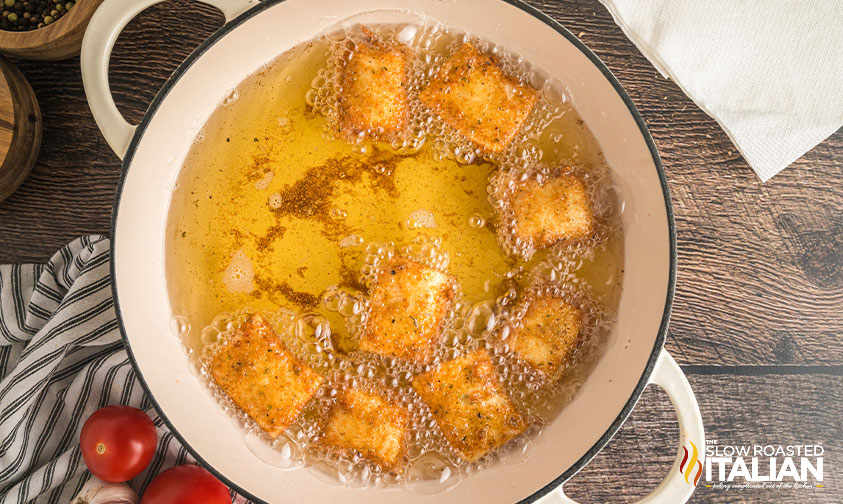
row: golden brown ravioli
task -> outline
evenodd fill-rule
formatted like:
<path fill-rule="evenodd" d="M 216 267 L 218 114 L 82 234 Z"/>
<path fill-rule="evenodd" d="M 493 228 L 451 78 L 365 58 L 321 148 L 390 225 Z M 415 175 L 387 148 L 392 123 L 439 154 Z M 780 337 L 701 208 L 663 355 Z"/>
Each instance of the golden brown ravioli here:
<path fill-rule="evenodd" d="M 510 349 L 522 360 L 538 371 L 551 378 L 555 378 L 579 340 L 583 324 L 582 313 L 578 308 L 560 298 L 544 295 L 527 300 L 527 309 L 521 321 L 521 326 L 515 330 L 508 340 Z"/>
<path fill-rule="evenodd" d="M 239 330 L 216 351 L 211 362 L 211 375 L 216 384 L 269 435 L 274 438 L 281 434 L 298 416 L 305 405 L 316 392 L 323 380 L 322 376 L 300 361 L 278 338 L 265 319 L 259 313 L 248 317 Z"/>
<path fill-rule="evenodd" d="M 430 371 L 417 375 L 412 382 L 414 388 L 428 406 L 449 444 L 460 453 L 465 460 L 472 462 L 517 436 L 527 428 L 527 422 L 515 409 L 503 390 L 495 372 L 494 366 L 486 350 L 481 349 L 442 364 Z"/>
<path fill-rule="evenodd" d="M 530 243 L 537 248 L 548 247 L 562 240 L 575 240 L 587 238 L 594 231 L 594 215 L 586 186 L 581 177 L 566 168 L 552 170 L 540 179 L 536 177 L 530 177 L 525 180 L 512 180 L 510 173 L 498 172 L 493 181 L 495 195 L 503 201 L 503 207 L 497 207 L 499 221 L 505 222 L 509 219 L 513 219 L 515 236 Z M 514 184 L 514 190 L 505 189 Z"/>
<path fill-rule="evenodd" d="M 449 58 L 419 96 L 421 102 L 440 116 L 444 122 L 488 152 L 501 152 L 517 134 L 538 100 L 538 94 L 536 90 L 505 74 L 500 67 L 496 58 L 481 52 L 470 43 L 465 43 Z"/>
<path fill-rule="evenodd" d="M 428 362 L 432 357 L 435 346 L 439 340 L 441 329 L 455 296 L 454 281 L 452 277 L 426 265 L 405 258 L 395 257 L 387 262 L 381 270 L 370 296 L 368 319 L 359 346 L 361 350 L 418 363 Z"/>
<path fill-rule="evenodd" d="M 356 451 L 365 458 L 376 461 L 383 469 L 397 469 L 405 448 L 405 437 L 409 415 L 405 409 L 390 402 L 385 395 L 354 388 L 345 388 L 338 394 L 337 401 L 331 409 L 325 422 L 322 443 L 331 448 L 348 453 Z"/>
<path fill-rule="evenodd" d="M 341 89 L 339 101 L 339 126 L 346 134 L 355 134 L 365 131 L 372 137 L 383 139 L 400 134 L 406 129 L 408 109 L 407 80 L 408 52 L 406 48 L 382 45 L 373 41 L 361 41 L 357 46 L 351 58 L 342 69 L 340 79 Z"/>

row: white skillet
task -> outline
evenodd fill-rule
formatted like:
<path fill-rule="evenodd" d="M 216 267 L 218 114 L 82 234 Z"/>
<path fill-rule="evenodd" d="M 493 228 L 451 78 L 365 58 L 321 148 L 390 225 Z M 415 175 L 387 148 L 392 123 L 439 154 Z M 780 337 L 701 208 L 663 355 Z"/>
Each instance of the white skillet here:
<path fill-rule="evenodd" d="M 82 75 L 91 110 L 106 140 L 123 160 L 123 173 L 115 203 L 112 228 L 112 260 L 114 299 L 125 342 L 140 379 L 172 431 L 193 455 L 233 488 L 253 500 L 275 503 L 315 502 L 418 503 L 449 503 L 574 502 L 565 496 L 561 486 L 605 446 L 631 412 L 644 388 L 652 382 L 665 390 L 676 408 L 681 431 L 677 459 L 662 484 L 640 502 L 685 503 L 693 492 L 697 463 L 688 478 L 679 468 L 686 449 L 704 448 L 704 431 L 696 400 L 681 369 L 663 348 L 675 284 L 676 250 L 672 212 L 666 179 L 654 143 L 632 101 L 603 63 L 572 34 L 541 12 L 515 0 L 269 0 L 259 4 L 252 0 L 202 0 L 222 10 L 228 22 L 192 53 L 163 86 L 139 126 L 129 124 L 119 113 L 109 92 L 107 72 L 111 49 L 121 30 L 137 13 L 162 0 L 106 0 L 91 20 L 81 50 Z M 606 352 L 586 381 L 580 394 L 546 429 L 526 462 L 496 465 L 470 476 L 445 494 L 425 495 L 399 488 L 355 490 L 325 482 L 308 469 L 285 471 L 264 464 L 245 445 L 242 433 L 190 372 L 188 361 L 170 327 L 171 313 L 164 271 L 164 234 L 171 192 L 182 163 L 197 133 L 228 91 L 254 71 L 288 49 L 310 39 L 340 20 L 356 15 L 358 21 L 413 21 L 418 15 L 460 28 L 516 52 L 567 85 L 577 110 L 598 141 L 624 193 L 625 277 L 617 324 Z"/>

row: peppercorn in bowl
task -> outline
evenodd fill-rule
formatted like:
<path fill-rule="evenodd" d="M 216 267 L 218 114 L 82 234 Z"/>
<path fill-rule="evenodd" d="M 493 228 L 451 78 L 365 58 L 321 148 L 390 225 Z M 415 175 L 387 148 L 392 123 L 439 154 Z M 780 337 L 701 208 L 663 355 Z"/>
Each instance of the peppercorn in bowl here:
<path fill-rule="evenodd" d="M 0 11 L 0 52 L 25 59 L 54 61 L 69 58 L 79 54 L 83 36 L 91 17 L 103 0 L 2 0 Z"/>

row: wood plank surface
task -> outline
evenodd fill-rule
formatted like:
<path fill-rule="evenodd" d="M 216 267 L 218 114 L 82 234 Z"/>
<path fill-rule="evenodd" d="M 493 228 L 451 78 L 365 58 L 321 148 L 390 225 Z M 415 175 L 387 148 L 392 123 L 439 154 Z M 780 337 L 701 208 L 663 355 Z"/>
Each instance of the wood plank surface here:
<path fill-rule="evenodd" d="M 706 475 L 702 476 L 691 502 L 711 504 L 740 503 L 785 504 L 833 504 L 843 502 L 843 452 L 840 447 L 843 434 L 843 375 L 808 376 L 802 375 L 764 375 L 760 376 L 692 375 L 688 376 L 702 410 L 707 439 L 717 441 L 719 445 L 822 445 L 825 451 L 823 463 L 824 488 L 790 489 L 728 489 L 706 488 Z M 614 504 L 634 502 L 655 489 L 672 465 L 679 434 L 676 418 L 665 392 L 651 386 L 645 392 L 630 417 L 607 447 L 565 485 L 565 493 L 582 504 Z M 768 468 L 768 459 L 760 458 L 759 469 Z M 717 480 L 716 464 L 711 476 Z"/>
<path fill-rule="evenodd" d="M 838 132 L 767 183 L 762 185 L 719 126 L 690 100 L 673 82 L 662 77 L 613 22 L 611 16 L 598 2 L 538 1 L 531 3 L 553 16 L 594 50 L 620 80 L 645 119 L 659 149 L 667 174 L 675 210 L 679 253 L 676 303 L 673 311 L 669 347 L 680 362 L 723 364 L 843 364 L 843 346 L 838 344 L 843 327 L 843 243 L 843 130 Z"/>
<path fill-rule="evenodd" d="M 109 232 L 112 204 L 122 165 L 103 139 L 91 115 L 84 95 L 78 57 L 53 63 L 15 61 L 30 82 L 40 103 L 44 122 L 41 154 L 29 178 L 16 193 L 0 204 L 0 263 L 34 261 L 44 261 L 62 245 L 82 234 Z M 223 17 L 205 4 L 175 0 L 152 7 L 130 23 L 118 39 L 110 66 L 111 84 L 118 106 L 130 121 L 139 121 L 151 100 L 173 70 L 198 44 L 222 25 Z"/>

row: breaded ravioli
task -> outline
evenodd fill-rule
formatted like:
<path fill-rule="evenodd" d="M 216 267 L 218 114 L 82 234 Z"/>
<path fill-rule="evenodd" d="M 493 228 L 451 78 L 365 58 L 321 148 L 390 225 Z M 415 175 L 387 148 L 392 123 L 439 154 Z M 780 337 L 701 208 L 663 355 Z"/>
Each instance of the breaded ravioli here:
<path fill-rule="evenodd" d="M 431 410 L 434 418 L 450 445 L 457 450 L 466 461 L 473 462 L 517 436 L 527 428 L 527 422 L 515 409 L 503 391 L 488 353 L 481 349 L 442 364 L 430 371 L 417 375 L 412 382 L 414 388 Z"/>
<path fill-rule="evenodd" d="M 580 310 L 564 300 L 553 296 L 544 295 L 528 300 L 526 311 L 522 319 L 522 325 L 509 337 L 509 347 L 519 358 L 536 370 L 551 378 L 557 377 L 562 366 L 578 342 L 583 324 L 583 318 Z"/>
<path fill-rule="evenodd" d="M 322 443 L 331 448 L 347 453 L 357 452 L 365 458 L 375 461 L 383 468 L 389 470 L 397 470 L 405 447 L 405 437 L 409 415 L 405 409 L 390 402 L 387 397 L 379 393 L 373 393 L 355 388 L 345 388 L 338 394 L 336 402 L 331 409 L 325 422 Z"/>
<path fill-rule="evenodd" d="M 243 324 L 240 329 L 217 350 L 211 362 L 211 374 L 213 379 L 238 407 L 242 409 L 272 438 L 277 437 L 295 420 L 305 405 L 316 392 L 323 380 L 322 376 L 300 361 L 277 337 L 265 319 L 260 314 L 252 314 Z"/>
<path fill-rule="evenodd" d="M 444 122 L 488 152 L 501 152 L 517 134 L 538 100 L 538 94 L 536 90 L 505 74 L 500 67 L 496 58 L 482 53 L 470 43 L 464 43 L 444 64 L 419 96 L 421 102 L 439 115 Z"/>
<path fill-rule="evenodd" d="M 522 240 L 531 242 L 534 247 L 539 248 L 550 246 L 559 241 L 584 239 L 592 233 L 594 226 L 594 218 L 591 204 L 584 181 L 578 176 L 564 169 L 551 170 L 550 175 L 539 178 L 530 177 L 522 181 L 513 181 L 508 173 L 499 172 L 494 181 L 495 191 L 503 199 L 504 207 L 497 207 L 509 215 L 498 215 L 504 223 L 508 217 L 514 220 L 514 231 L 516 236 Z M 514 191 L 503 190 L 508 184 L 514 184 Z"/>
<path fill-rule="evenodd" d="M 402 257 L 394 257 L 382 267 L 370 296 L 368 319 L 359 344 L 361 350 L 418 363 L 426 363 L 432 358 L 435 345 L 439 340 L 441 329 L 455 296 L 454 281 L 452 277 L 426 265 Z"/>
<path fill-rule="evenodd" d="M 341 90 L 339 101 L 339 126 L 346 134 L 357 134 L 365 130 L 371 137 L 384 139 L 399 134 L 406 128 L 408 108 L 407 85 L 407 73 L 408 57 L 406 48 L 386 46 L 373 41 L 364 41 L 357 44 L 352 56 L 342 69 L 340 78 Z"/>

